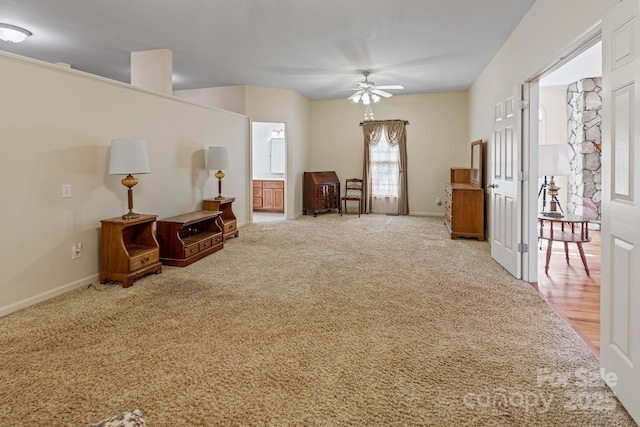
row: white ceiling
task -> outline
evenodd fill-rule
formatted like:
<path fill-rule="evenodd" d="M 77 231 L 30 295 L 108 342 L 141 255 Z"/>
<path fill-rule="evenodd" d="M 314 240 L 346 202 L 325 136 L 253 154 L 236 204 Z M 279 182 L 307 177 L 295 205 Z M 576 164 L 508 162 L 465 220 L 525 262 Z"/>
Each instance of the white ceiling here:
<path fill-rule="evenodd" d="M 174 90 L 243 84 L 292 89 L 311 99 L 347 98 L 364 70 L 371 71 L 370 79 L 379 85 L 402 84 L 406 90 L 391 92 L 406 94 L 467 90 L 536 0 L 169 0 L 0 0 L 0 22 L 26 27 L 34 34 L 23 43 L 13 45 L 0 41 L 0 49 L 49 62 L 70 64 L 73 68 L 128 83 L 130 79 L 130 52 L 164 48 L 173 51 Z"/>

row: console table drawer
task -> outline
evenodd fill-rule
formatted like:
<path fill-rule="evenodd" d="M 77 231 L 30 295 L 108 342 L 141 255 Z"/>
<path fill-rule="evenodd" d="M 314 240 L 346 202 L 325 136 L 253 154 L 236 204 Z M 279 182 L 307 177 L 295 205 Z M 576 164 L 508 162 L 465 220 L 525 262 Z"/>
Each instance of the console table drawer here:
<path fill-rule="evenodd" d="M 198 250 L 201 251 L 202 251 L 210 247 L 211 247 L 212 244 L 211 239 L 207 239 L 198 243 Z"/>
<path fill-rule="evenodd" d="M 232 232 L 237 229 L 237 224 L 235 220 L 233 220 L 229 222 L 225 222 L 223 227 L 224 229 L 223 233 L 225 234 L 228 233 Z"/>
<path fill-rule="evenodd" d="M 194 245 L 187 246 L 185 247 L 184 252 L 184 257 L 186 258 L 191 256 L 199 252 L 199 245 L 197 244 L 192 244 Z"/>
<path fill-rule="evenodd" d="M 129 259 L 129 270 L 134 271 L 143 268 L 154 263 L 159 262 L 159 251 L 154 251 L 148 253 L 135 256 Z"/>

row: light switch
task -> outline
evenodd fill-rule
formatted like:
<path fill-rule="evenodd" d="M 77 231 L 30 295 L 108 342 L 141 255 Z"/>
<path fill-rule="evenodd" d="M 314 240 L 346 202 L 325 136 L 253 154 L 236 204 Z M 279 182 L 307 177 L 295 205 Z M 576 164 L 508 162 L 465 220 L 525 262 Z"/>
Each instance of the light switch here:
<path fill-rule="evenodd" d="M 71 198 L 72 196 L 72 188 L 71 184 L 63 184 L 62 187 L 62 198 Z"/>

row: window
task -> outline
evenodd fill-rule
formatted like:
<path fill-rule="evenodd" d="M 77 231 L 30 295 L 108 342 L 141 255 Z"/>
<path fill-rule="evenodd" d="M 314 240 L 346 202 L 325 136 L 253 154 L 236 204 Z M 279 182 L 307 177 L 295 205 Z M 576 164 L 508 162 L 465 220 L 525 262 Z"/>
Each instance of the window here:
<path fill-rule="evenodd" d="M 364 156 L 365 162 L 363 175 L 365 184 L 364 194 L 365 198 L 364 208 L 366 213 L 385 213 L 391 215 L 409 215 L 407 195 L 408 191 L 406 175 L 406 120 L 397 120 L 375 121 L 363 121 L 364 144 Z"/>
<path fill-rule="evenodd" d="M 371 213 L 388 213 L 397 212 L 398 206 L 398 202 L 399 158 L 399 145 L 391 146 L 383 133 L 377 145 L 369 147 L 370 151 L 371 192 L 372 198 Z"/>

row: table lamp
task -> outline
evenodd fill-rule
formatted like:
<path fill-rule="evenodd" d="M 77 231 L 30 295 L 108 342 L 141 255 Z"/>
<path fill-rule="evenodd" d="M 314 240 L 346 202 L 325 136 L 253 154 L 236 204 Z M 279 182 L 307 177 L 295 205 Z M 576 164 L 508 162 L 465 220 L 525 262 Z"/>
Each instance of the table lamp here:
<path fill-rule="evenodd" d="M 213 146 L 208 147 L 207 164 L 207 169 L 210 170 L 217 171 L 214 175 L 218 180 L 218 196 L 214 198 L 218 200 L 224 199 L 221 193 L 222 186 L 221 182 L 225 175 L 222 170 L 230 168 L 229 152 L 227 147 Z"/>
<path fill-rule="evenodd" d="M 123 219 L 132 219 L 137 218 L 141 215 L 133 212 L 133 200 L 132 187 L 136 185 L 139 181 L 131 174 L 143 174 L 150 173 L 150 169 L 148 159 L 145 141 L 136 139 L 116 139 L 111 142 L 109 169 L 108 173 L 111 175 L 127 175 L 121 182 L 124 186 L 128 188 L 128 206 L 129 212 L 122 216 Z"/>
<path fill-rule="evenodd" d="M 539 145 L 538 150 L 539 167 L 538 170 L 539 176 L 544 176 L 544 181 L 539 191 L 538 196 L 543 195 L 543 215 L 549 216 L 562 217 L 563 212 L 557 197 L 560 187 L 556 186 L 554 179 L 557 176 L 568 176 L 571 172 L 571 156 L 572 150 L 568 143 L 563 144 L 557 144 Z M 546 195 L 545 188 L 551 199 L 549 212 L 545 212 L 546 204 Z M 550 176 L 550 182 L 547 183 L 547 176 Z M 556 211 L 559 207 L 560 212 Z"/>

